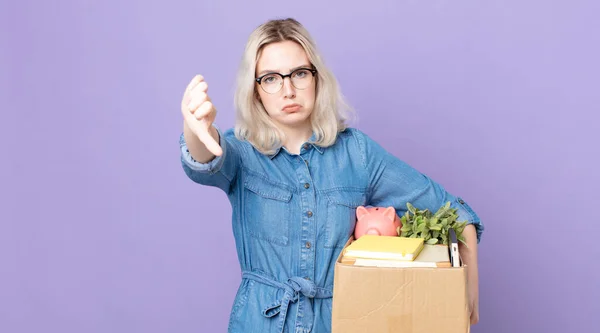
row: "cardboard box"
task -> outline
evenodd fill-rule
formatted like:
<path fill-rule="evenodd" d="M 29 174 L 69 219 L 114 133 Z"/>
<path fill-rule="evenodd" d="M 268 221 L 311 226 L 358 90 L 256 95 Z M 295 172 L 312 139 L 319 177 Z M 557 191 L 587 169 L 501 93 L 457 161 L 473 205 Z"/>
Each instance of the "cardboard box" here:
<path fill-rule="evenodd" d="M 390 332 L 411 333 L 469 333 L 470 325 L 466 283 L 466 266 L 456 267 L 418 267 L 401 268 L 393 267 L 361 267 L 341 263 L 343 250 L 336 262 L 332 306 L 332 333 L 386 333 Z M 345 246 L 353 242 L 351 237 Z"/>

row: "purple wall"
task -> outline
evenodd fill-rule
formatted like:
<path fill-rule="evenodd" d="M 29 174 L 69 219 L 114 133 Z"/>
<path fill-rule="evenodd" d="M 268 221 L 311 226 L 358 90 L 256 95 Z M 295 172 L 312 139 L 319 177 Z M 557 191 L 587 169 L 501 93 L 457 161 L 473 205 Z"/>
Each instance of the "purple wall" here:
<path fill-rule="evenodd" d="M 0 333 L 224 332 L 239 279 L 226 197 L 216 189 L 198 187 L 185 177 L 179 163 L 178 138 L 182 125 L 179 105 L 184 88 L 195 73 L 205 74 L 219 111 L 218 122 L 222 127 L 233 126 L 232 96 L 235 73 L 249 31 L 268 18 L 292 16 L 304 23 L 314 36 L 360 118 L 358 126 L 398 156 L 467 199 L 485 221 L 487 228 L 480 246 L 481 321 L 472 332 L 578 332 L 594 330 L 600 325 L 600 275 L 590 262 L 600 257 L 597 239 L 600 229 L 597 216 L 600 114 L 600 31 L 598 2 L 496 1 L 379 1 L 349 5 L 345 1 L 263 2 L 195 1 L 114 1 L 3 2 L 0 8 L 1 157 L 0 170 Z"/>

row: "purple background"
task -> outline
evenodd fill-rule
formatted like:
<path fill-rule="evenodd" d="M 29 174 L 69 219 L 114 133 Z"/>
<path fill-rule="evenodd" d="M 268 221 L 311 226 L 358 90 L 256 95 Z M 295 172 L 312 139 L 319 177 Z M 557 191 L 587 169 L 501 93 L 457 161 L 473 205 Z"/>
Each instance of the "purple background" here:
<path fill-rule="evenodd" d="M 600 23 L 598 2 L 498 1 L 410 1 L 328 2 L 238 1 L 109 1 L 3 1 L 0 8 L 1 177 L 0 226 L 0 332 L 116 333 L 121 332 L 224 332 L 239 278 L 231 231 L 229 203 L 219 190 L 197 186 L 185 177 L 179 162 L 178 139 L 183 124 L 179 109 L 183 89 L 196 72 L 205 75 L 210 85 L 210 93 L 220 112 L 217 119 L 222 128 L 233 126 L 232 97 L 235 75 L 247 36 L 255 26 L 269 18 L 292 16 L 303 22 L 312 33 L 360 119 L 357 125 L 390 151 L 469 201 L 487 225 L 480 249 L 481 321 L 472 332 L 578 332 L 594 330 L 600 325 L 600 275 L 598 271 L 598 185 Z"/>

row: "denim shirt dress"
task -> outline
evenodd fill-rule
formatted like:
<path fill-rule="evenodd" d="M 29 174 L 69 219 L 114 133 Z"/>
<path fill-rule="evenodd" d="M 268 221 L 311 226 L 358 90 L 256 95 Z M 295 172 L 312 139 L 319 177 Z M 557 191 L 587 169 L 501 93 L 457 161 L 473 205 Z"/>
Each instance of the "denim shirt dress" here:
<path fill-rule="evenodd" d="M 303 145 L 299 154 L 292 154 L 282 147 L 272 155 L 265 155 L 256 150 L 249 142 L 237 140 L 232 129 L 223 132 L 216 125 L 223 154 L 207 163 L 199 163 L 190 156 L 182 133 L 180 139 L 182 169 L 192 181 L 204 185 L 217 187 L 225 192 L 232 206 L 232 226 L 242 277 L 231 310 L 228 332 L 237 333 L 315 332 L 326 333 L 331 331 L 332 298 L 335 260 L 355 228 L 357 206 L 394 206 L 399 216 L 405 213 L 407 201 L 419 208 L 435 211 L 448 201 L 458 210 L 459 218 L 475 225 L 478 243 L 484 228 L 477 215 L 464 200 L 449 193 L 440 185 L 389 153 L 359 129 L 350 128 L 340 133 L 335 144 L 325 148 L 310 143 L 314 136 Z"/>

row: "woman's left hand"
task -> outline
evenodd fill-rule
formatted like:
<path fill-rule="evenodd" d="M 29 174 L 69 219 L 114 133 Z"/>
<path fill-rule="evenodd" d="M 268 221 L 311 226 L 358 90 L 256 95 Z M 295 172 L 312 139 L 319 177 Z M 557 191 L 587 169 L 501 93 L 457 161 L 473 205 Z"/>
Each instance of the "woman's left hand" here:
<path fill-rule="evenodd" d="M 476 287 L 472 287 L 472 283 L 468 288 L 469 288 L 469 293 L 468 291 L 469 298 L 470 320 L 470 324 L 473 325 L 477 324 L 479 320 L 479 308 L 478 291 Z"/>

